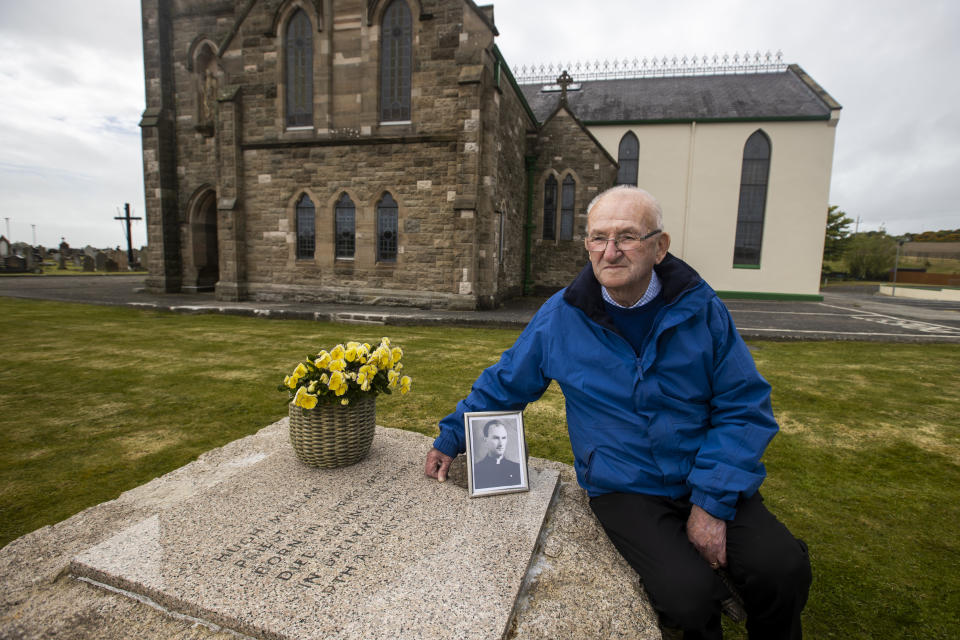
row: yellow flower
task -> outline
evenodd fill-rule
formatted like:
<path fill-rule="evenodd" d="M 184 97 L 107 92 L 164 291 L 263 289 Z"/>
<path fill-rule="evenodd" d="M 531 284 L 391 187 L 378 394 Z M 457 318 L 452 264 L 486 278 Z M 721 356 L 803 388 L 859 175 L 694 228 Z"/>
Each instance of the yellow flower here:
<path fill-rule="evenodd" d="M 348 347 L 344 353 L 344 358 L 347 362 L 351 362 L 355 361 L 358 357 L 358 353 L 356 347 Z"/>
<path fill-rule="evenodd" d="M 403 376 L 400 380 L 400 389 L 401 395 L 405 394 L 409 392 L 411 388 L 412 382 L 411 378 L 408 376 Z"/>
<path fill-rule="evenodd" d="M 390 389 L 395 388 L 398 381 L 400 377 L 400 375 L 397 371 L 393 370 L 388 370 L 388 382 Z"/>
<path fill-rule="evenodd" d="M 295 389 L 297 385 L 299 379 L 295 376 L 285 376 L 284 380 L 284 384 L 290 389 Z"/>
<path fill-rule="evenodd" d="M 303 363 L 299 363 L 292 375 L 298 379 L 306 375 L 307 375 L 308 371 L 306 367 Z"/>
<path fill-rule="evenodd" d="M 391 351 L 391 358 L 392 364 L 396 364 L 400 362 L 403 354 L 401 347 L 393 347 Z"/>
<path fill-rule="evenodd" d="M 313 381 L 308 385 L 307 390 L 309 393 L 315 393 L 317 384 L 318 384 L 317 381 Z"/>
<path fill-rule="evenodd" d="M 389 348 L 390 344 L 390 339 L 387 337 L 382 337 L 381 340 L 381 345 L 385 347 Z"/>
<path fill-rule="evenodd" d="M 339 388 L 345 384 L 344 375 L 339 371 L 334 371 L 330 376 L 328 386 L 331 390 L 335 391 Z"/>
<path fill-rule="evenodd" d="M 324 373 L 320 375 L 319 382 L 322 384 L 328 384 L 329 380 L 329 376 L 325 373 Z"/>
<path fill-rule="evenodd" d="M 380 368 L 385 369 L 390 366 L 390 350 L 382 345 L 373 352 L 372 357 L 376 362 Z"/>
<path fill-rule="evenodd" d="M 338 396 L 343 396 L 346 392 L 348 388 L 348 385 L 344 384 L 343 384 L 335 390 L 335 395 Z"/>
<path fill-rule="evenodd" d="M 341 372 L 345 370 L 346 366 L 346 362 L 342 359 L 334 359 L 329 363 L 328 367 L 330 371 L 337 372 Z"/>
<path fill-rule="evenodd" d="M 294 399 L 294 404 L 304 409 L 312 409 L 317 405 L 318 399 L 316 395 L 309 394 L 302 386 L 298 391 Z"/>
<path fill-rule="evenodd" d="M 330 353 L 332 360 L 339 360 L 343 359 L 345 353 L 345 349 L 342 344 L 338 344 Z"/>
<path fill-rule="evenodd" d="M 317 357 L 314 362 L 315 366 L 318 368 L 326 368 L 332 359 L 330 353 L 322 349 L 317 355 Z"/>
<path fill-rule="evenodd" d="M 344 397 L 341 401 L 341 405 L 343 405 L 345 406 L 349 404 L 349 399 L 345 398 Z"/>

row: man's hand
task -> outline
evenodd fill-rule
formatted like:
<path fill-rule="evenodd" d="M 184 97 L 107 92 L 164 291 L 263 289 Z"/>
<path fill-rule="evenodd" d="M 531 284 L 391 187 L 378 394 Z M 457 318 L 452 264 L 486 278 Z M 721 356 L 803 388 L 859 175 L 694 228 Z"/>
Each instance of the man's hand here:
<path fill-rule="evenodd" d="M 693 505 L 686 526 L 687 537 L 701 555 L 710 565 L 714 569 L 727 565 L 726 548 L 726 522 L 713 516 L 697 505 Z"/>
<path fill-rule="evenodd" d="M 426 457 L 425 468 L 425 475 L 432 478 L 435 478 L 442 482 L 446 480 L 448 471 L 453 459 L 453 458 L 441 452 L 435 448 L 431 448 Z"/>

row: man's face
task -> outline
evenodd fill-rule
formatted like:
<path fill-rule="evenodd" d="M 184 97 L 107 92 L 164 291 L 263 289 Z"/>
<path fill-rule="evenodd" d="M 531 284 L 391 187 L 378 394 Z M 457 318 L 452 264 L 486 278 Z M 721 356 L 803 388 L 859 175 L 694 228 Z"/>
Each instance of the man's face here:
<path fill-rule="evenodd" d="M 487 441 L 489 451 L 498 458 L 504 456 L 507 440 L 507 433 L 506 428 L 499 424 L 491 426 L 488 430 Z"/>
<path fill-rule="evenodd" d="M 646 240 L 637 248 L 624 251 L 617 248 L 614 242 L 610 240 L 602 252 L 588 252 L 596 278 L 610 293 L 617 302 L 624 305 L 632 305 L 643 295 L 649 283 L 653 266 L 663 259 L 669 247 L 669 236 L 663 232 Z M 595 236 L 613 238 L 626 234 L 641 237 L 655 230 L 654 216 L 647 214 L 648 199 L 643 193 L 629 190 L 616 190 L 602 197 L 589 213 L 587 225 L 587 237 Z"/>

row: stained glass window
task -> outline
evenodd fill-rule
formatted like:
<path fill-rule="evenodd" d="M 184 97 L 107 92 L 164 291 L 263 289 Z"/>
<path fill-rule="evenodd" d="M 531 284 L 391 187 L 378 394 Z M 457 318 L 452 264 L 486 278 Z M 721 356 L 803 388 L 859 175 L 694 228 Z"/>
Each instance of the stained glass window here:
<path fill-rule="evenodd" d="M 304 193 L 296 204 L 297 252 L 297 259 L 313 259 L 315 251 L 315 208 L 313 203 L 308 196 Z"/>
<path fill-rule="evenodd" d="M 381 122 L 409 121 L 411 117 L 412 37 L 412 22 L 410 10 L 404 0 L 394 0 L 385 11 L 382 22 L 381 35 L 381 93 L 380 97 L 381 107 Z"/>
<path fill-rule="evenodd" d="M 560 234 L 560 240 L 571 240 L 573 235 L 574 210 L 575 202 L 575 194 L 576 186 L 575 181 L 571 175 L 567 175 L 562 182 L 561 199 Z"/>
<path fill-rule="evenodd" d="M 338 200 L 335 206 L 335 258 L 353 258 L 355 253 L 355 205 L 347 194 L 343 193 Z"/>
<path fill-rule="evenodd" d="M 631 185 L 636 186 L 638 182 L 638 166 L 639 144 L 637 137 L 634 133 L 628 131 L 622 138 L 619 145 L 618 157 L 619 169 L 616 184 L 621 185 Z"/>
<path fill-rule="evenodd" d="M 313 122 L 312 26 L 310 20 L 301 8 L 291 18 L 288 24 L 286 34 L 286 126 L 311 126 Z"/>
<path fill-rule="evenodd" d="M 386 262 L 395 262 L 397 258 L 398 238 L 398 206 L 391 194 L 386 193 L 377 205 L 377 261 Z"/>
<path fill-rule="evenodd" d="M 552 175 L 547 178 L 544 188 L 544 200 L 543 229 L 542 238 L 551 240 L 555 239 L 555 229 L 557 198 L 557 179 Z"/>
<path fill-rule="evenodd" d="M 733 266 L 759 266 L 761 250 L 771 153 L 770 140 L 762 130 L 757 130 L 748 139 L 745 145 L 743 155 Z"/>

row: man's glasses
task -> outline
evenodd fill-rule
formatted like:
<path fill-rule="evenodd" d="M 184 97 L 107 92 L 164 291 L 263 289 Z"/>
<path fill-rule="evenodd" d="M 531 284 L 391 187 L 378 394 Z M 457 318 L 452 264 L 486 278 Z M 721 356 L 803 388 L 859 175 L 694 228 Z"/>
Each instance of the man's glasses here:
<path fill-rule="evenodd" d="M 626 251 L 639 248 L 644 241 L 654 236 L 662 231 L 662 229 L 656 229 L 642 236 L 631 234 L 624 234 L 611 238 L 600 236 L 588 236 L 585 240 L 585 245 L 588 251 L 593 252 L 604 252 L 608 243 L 612 241 L 618 250 L 622 251 Z"/>

